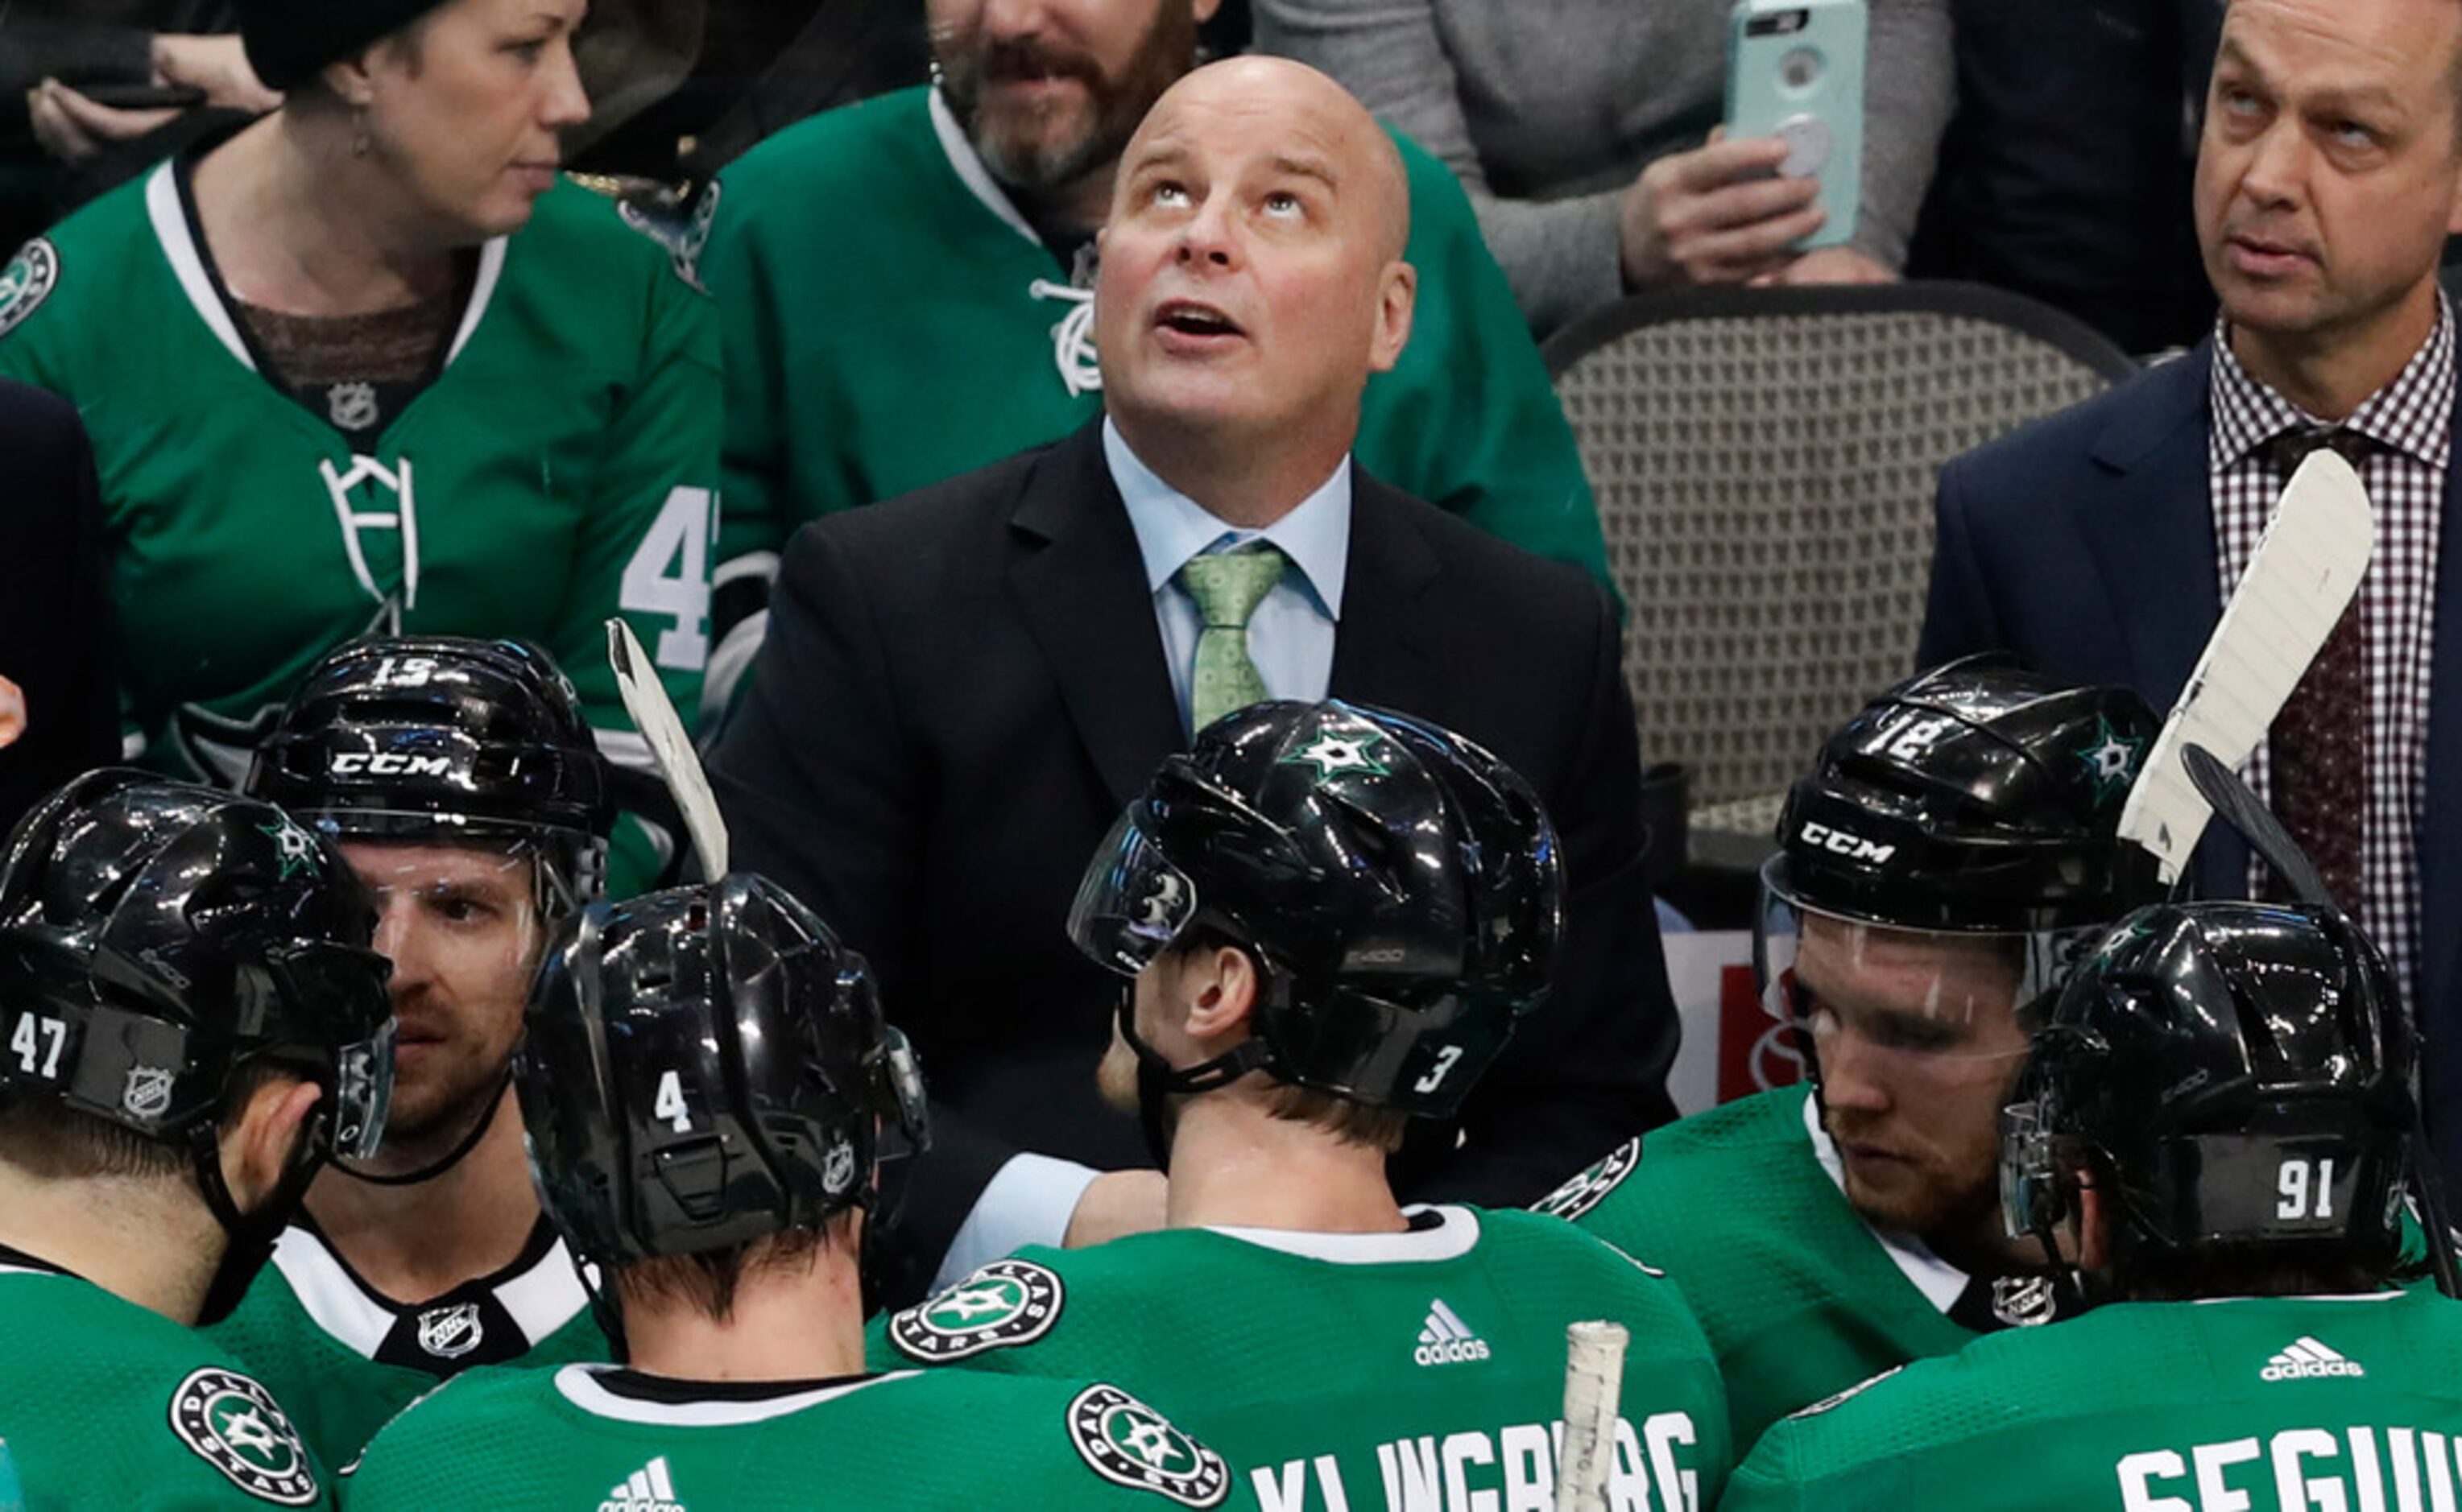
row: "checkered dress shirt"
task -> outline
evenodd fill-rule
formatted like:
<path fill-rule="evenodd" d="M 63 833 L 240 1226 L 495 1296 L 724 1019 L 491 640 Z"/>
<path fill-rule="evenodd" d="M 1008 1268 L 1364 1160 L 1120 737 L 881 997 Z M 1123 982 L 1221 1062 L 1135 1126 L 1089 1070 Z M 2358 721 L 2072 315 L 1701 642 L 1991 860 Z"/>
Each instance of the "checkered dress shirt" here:
<path fill-rule="evenodd" d="M 2456 388 L 2454 314 L 2440 295 L 2439 319 L 2429 340 L 2391 383 L 2371 396 L 2342 426 L 2382 443 L 2358 465 L 2377 521 L 2376 550 L 2360 589 L 2368 712 L 2361 923 L 2385 954 L 2408 998 L 2419 948 L 2420 897 L 2415 850 L 2424 801 L 2435 607 L 2432 586 Z M 2209 461 L 2221 593 L 2226 604 L 2248 564 L 2282 485 L 2262 448 L 2281 432 L 2321 423 L 2250 375 L 2230 351 L 2227 327 L 2217 325 L 2210 392 L 2214 423 Z M 2268 796 L 2269 751 L 2260 743 L 2247 775 L 2259 798 Z M 2262 883 L 2260 863 L 2251 862 L 2251 889 Z"/>

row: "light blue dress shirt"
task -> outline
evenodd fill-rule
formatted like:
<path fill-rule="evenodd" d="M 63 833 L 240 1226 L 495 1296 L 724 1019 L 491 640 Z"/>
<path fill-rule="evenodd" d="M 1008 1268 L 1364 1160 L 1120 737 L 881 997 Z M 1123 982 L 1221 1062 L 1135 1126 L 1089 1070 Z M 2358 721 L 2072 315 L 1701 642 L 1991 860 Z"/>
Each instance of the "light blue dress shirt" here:
<path fill-rule="evenodd" d="M 1189 723 L 1195 652 L 1203 623 L 1194 602 L 1176 575 L 1191 557 L 1264 539 L 1284 552 L 1291 564 L 1253 614 L 1249 626 L 1249 654 L 1275 698 L 1320 701 L 1328 692 L 1347 567 L 1352 496 L 1352 469 L 1347 456 L 1328 480 L 1263 532 L 1233 527 L 1166 483 L 1134 455 L 1108 417 L 1102 431 L 1107 462 L 1129 515 L 1141 553 L 1182 725 Z M 984 1189 L 941 1260 L 933 1288 L 951 1286 L 980 1265 L 1031 1244 L 1059 1246 L 1077 1203 L 1097 1172 L 1077 1162 L 1024 1152 L 1008 1160 Z"/>
<path fill-rule="evenodd" d="M 1102 427 L 1105 457 L 1137 539 L 1182 724 L 1189 722 L 1194 661 L 1203 623 L 1195 602 L 1176 577 L 1183 563 L 1199 554 L 1229 549 L 1262 539 L 1278 547 L 1291 563 L 1249 620 L 1249 655 L 1274 698 L 1318 701 L 1327 696 L 1347 569 L 1352 494 L 1351 465 L 1348 456 L 1323 485 L 1263 532 L 1232 526 L 1168 484 L 1135 457 L 1109 418 Z"/>

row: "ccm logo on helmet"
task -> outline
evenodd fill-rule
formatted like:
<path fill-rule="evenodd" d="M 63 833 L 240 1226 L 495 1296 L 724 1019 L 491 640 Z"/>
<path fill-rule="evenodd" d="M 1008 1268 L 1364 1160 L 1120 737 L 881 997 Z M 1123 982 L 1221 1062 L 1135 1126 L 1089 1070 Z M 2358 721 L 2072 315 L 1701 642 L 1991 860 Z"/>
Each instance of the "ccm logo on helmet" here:
<path fill-rule="evenodd" d="M 1814 822 L 1806 822 L 1800 831 L 1799 841 L 1855 861 L 1885 864 L 1895 853 L 1896 845 L 1879 843 Z"/>
<path fill-rule="evenodd" d="M 339 753 L 333 757 L 329 771 L 334 776 L 375 776 L 448 777 L 452 770 L 450 758 L 443 756 L 407 756 L 390 753 Z"/>

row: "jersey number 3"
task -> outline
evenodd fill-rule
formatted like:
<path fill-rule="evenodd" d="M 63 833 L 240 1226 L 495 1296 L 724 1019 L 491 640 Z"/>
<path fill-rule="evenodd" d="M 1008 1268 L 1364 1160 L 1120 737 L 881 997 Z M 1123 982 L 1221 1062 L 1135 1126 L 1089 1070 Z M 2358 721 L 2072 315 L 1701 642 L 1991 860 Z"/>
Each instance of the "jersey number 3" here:
<path fill-rule="evenodd" d="M 618 607 L 629 613 L 672 618 L 674 625 L 659 633 L 653 658 L 660 668 L 687 671 L 702 671 L 708 659 L 711 595 L 708 554 L 713 525 L 713 495 L 706 488 L 680 487 L 673 490 L 622 573 Z"/>

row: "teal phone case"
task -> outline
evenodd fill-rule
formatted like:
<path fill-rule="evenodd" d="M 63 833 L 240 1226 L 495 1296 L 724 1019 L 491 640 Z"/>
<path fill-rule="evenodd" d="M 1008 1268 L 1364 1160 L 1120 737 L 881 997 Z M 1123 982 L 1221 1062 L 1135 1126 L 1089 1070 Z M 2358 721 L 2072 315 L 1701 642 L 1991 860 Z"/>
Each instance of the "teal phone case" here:
<path fill-rule="evenodd" d="M 1863 119 L 1868 18 L 1866 0 L 1738 0 L 1731 13 L 1725 119 L 1728 138 L 1778 136 L 1789 140 L 1790 158 L 1782 174 L 1816 173 L 1822 186 L 1817 202 L 1828 214 L 1821 228 L 1800 245 L 1807 249 L 1844 244 L 1851 238 L 1860 207 Z"/>

